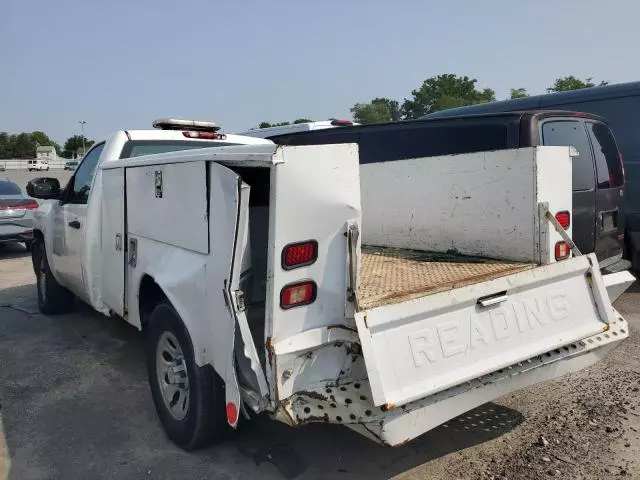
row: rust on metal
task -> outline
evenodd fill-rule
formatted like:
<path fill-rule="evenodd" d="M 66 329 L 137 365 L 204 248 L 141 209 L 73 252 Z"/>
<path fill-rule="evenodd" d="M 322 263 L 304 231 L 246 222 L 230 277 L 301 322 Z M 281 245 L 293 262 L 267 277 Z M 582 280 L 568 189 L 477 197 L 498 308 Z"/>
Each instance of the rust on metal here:
<path fill-rule="evenodd" d="M 362 246 L 362 250 L 359 295 L 360 308 L 367 309 L 413 299 L 478 283 L 534 268 L 534 263 L 520 263 L 471 257 L 454 254 L 414 251 Z"/>
<path fill-rule="evenodd" d="M 267 337 L 265 343 L 265 347 L 267 351 L 268 355 L 269 363 L 272 366 L 274 366 L 274 362 L 273 362 L 275 354 L 272 342 L 272 338 L 271 337 Z"/>
<path fill-rule="evenodd" d="M 380 407 L 380 408 L 383 412 L 387 412 L 395 409 L 396 407 L 396 405 L 390 402 Z"/>

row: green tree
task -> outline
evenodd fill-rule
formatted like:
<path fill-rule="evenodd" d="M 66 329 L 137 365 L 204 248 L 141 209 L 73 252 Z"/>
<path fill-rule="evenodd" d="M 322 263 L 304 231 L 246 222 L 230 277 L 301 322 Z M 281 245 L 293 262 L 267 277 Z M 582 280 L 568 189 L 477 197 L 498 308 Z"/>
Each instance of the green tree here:
<path fill-rule="evenodd" d="M 36 157 L 36 148 L 39 146 L 45 146 L 50 145 L 55 147 L 58 153 L 61 147 L 43 132 L 39 131 L 29 133 L 25 132 L 18 134 L 9 134 L 6 132 L 0 132 L 0 158 L 4 159 L 15 158 L 30 159 Z"/>
<path fill-rule="evenodd" d="M 258 126 L 260 129 L 280 126 L 284 126 L 292 124 L 296 124 L 312 122 L 312 120 L 305 118 L 299 118 L 291 122 L 273 122 L 275 123 L 267 122 L 260 122 Z"/>
<path fill-rule="evenodd" d="M 525 88 L 512 88 L 510 91 L 510 99 L 515 99 L 524 98 L 529 96 Z"/>
<path fill-rule="evenodd" d="M 74 158 L 78 149 L 82 149 L 83 145 L 83 135 L 75 135 L 67 139 L 63 147 L 63 152 L 62 156 L 65 158 Z M 84 145 L 87 149 L 96 142 L 85 137 L 84 138 Z"/>
<path fill-rule="evenodd" d="M 390 122 L 397 121 L 401 118 L 399 103 L 397 101 L 378 97 L 367 103 L 356 103 L 350 110 L 353 116 L 355 122 L 364 124 Z"/>
<path fill-rule="evenodd" d="M 477 80 L 464 76 L 458 76 L 454 74 L 442 74 L 425 80 L 420 88 L 411 92 L 412 98 L 404 100 L 401 110 L 403 118 L 408 119 L 418 118 L 429 113 L 449 108 L 474 104 L 490 102 L 495 100 L 495 92 L 491 89 L 476 90 Z"/>
<path fill-rule="evenodd" d="M 572 75 L 556 79 L 553 85 L 546 89 L 548 93 L 567 91 L 608 85 L 608 81 L 602 81 L 597 85 L 592 82 L 592 77 L 588 77 L 583 81 Z"/>
<path fill-rule="evenodd" d="M 30 134 L 24 132 L 19 134 L 11 136 L 12 150 L 13 158 L 27 159 L 36 157 L 36 145 Z"/>
<path fill-rule="evenodd" d="M 12 151 L 12 147 L 10 139 L 10 135 L 6 132 L 0 132 L 0 159 L 6 159 L 13 158 Z"/>
<path fill-rule="evenodd" d="M 62 151 L 60 145 L 55 142 L 48 137 L 44 132 L 39 131 L 35 131 L 30 134 L 33 140 L 37 146 L 53 146 L 56 150 L 57 155 L 61 155 Z"/>

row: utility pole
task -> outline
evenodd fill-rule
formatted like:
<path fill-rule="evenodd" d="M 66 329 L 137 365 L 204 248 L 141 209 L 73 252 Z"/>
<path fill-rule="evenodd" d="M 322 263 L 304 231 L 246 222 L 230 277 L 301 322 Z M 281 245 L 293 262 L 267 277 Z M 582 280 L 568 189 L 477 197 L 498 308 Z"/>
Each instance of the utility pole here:
<path fill-rule="evenodd" d="M 86 152 L 85 145 L 84 126 L 87 122 L 83 120 L 77 122 L 80 123 L 81 127 L 82 142 L 83 150 L 83 157 Z"/>

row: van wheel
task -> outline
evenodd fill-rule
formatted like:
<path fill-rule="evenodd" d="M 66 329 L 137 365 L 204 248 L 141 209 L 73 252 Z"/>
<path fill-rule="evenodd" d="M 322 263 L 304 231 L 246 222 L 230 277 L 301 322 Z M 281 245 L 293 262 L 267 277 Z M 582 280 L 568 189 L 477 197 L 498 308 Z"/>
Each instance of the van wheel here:
<path fill-rule="evenodd" d="M 36 277 L 39 311 L 44 314 L 59 314 L 68 312 L 73 309 L 74 301 L 74 296 L 69 290 L 58 283 L 51 272 L 49 266 L 44 243 L 36 239 L 32 247 L 32 260 Z"/>
<path fill-rule="evenodd" d="M 163 302 L 155 307 L 149 319 L 146 350 L 148 377 L 155 407 L 165 431 L 170 440 L 185 450 L 193 450 L 207 446 L 222 439 L 229 430 L 225 415 L 223 382 L 209 366 L 200 367 L 195 364 L 192 342 L 178 314 L 170 304 Z"/>

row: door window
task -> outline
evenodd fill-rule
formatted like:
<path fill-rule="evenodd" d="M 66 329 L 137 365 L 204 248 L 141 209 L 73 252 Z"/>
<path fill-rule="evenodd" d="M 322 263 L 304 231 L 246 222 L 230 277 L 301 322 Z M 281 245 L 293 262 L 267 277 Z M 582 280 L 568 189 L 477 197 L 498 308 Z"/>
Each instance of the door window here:
<path fill-rule="evenodd" d="M 82 204 L 87 204 L 92 181 L 99 158 L 104 147 L 104 143 L 101 143 L 93 148 L 86 154 L 76 170 L 73 180 L 73 185 L 70 194 L 69 203 Z"/>
<path fill-rule="evenodd" d="M 610 129 L 604 124 L 597 122 L 586 122 L 588 132 L 592 141 L 596 162 L 597 182 L 598 188 L 611 188 L 623 185 L 623 174 L 621 161 L 617 146 Z"/>
<path fill-rule="evenodd" d="M 594 188 L 594 176 L 593 159 L 588 136 L 583 124 L 578 120 L 555 120 L 542 123 L 542 129 L 543 145 L 550 146 L 573 146 L 577 150 L 578 156 L 572 158 L 572 179 L 574 191 L 589 190 Z"/>

